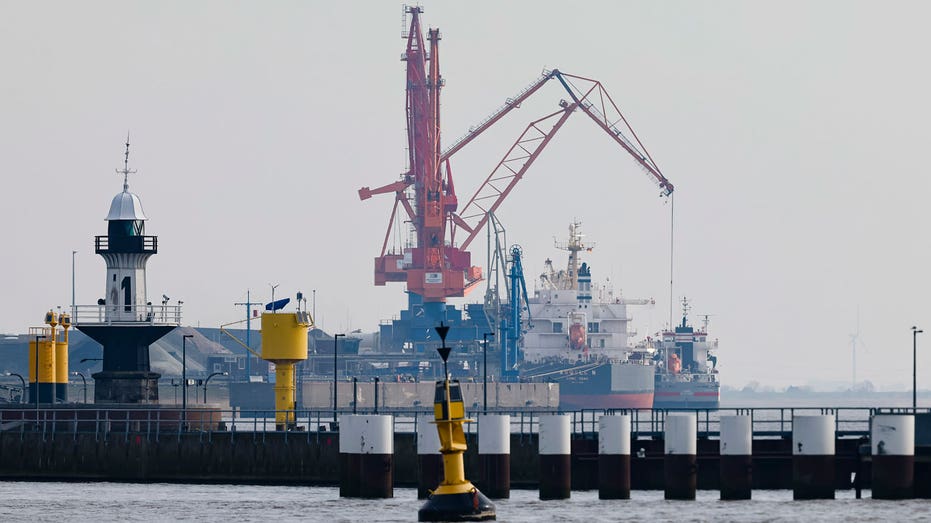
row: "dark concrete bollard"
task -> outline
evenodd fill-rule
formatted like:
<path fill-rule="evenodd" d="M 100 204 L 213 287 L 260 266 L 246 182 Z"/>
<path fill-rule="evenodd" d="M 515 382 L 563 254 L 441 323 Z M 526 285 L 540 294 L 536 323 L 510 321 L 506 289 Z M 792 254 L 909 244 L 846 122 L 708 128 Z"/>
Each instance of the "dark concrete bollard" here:
<path fill-rule="evenodd" d="M 340 451 L 340 497 L 377 498 L 393 498 L 393 430 L 392 417 L 385 415 L 342 415 L 340 419 L 339 447 Z"/>
<path fill-rule="evenodd" d="M 720 500 L 751 500 L 752 480 L 752 429 L 750 415 L 725 415 L 720 418 Z"/>
<path fill-rule="evenodd" d="M 598 437 L 599 451 L 598 473 L 599 487 L 599 499 L 630 499 L 630 439 L 631 431 L 630 416 L 626 414 L 604 415 L 599 420 L 599 433 Z"/>
<path fill-rule="evenodd" d="M 570 433 L 570 419 L 568 415 L 559 414 L 555 415 L 541 415 L 539 419 L 539 459 L 540 465 L 539 494 L 540 500 L 561 499 L 568 499 L 571 495 L 571 471 L 570 458 L 571 454 Z"/>
<path fill-rule="evenodd" d="M 665 422 L 665 454 L 664 463 L 665 499 L 672 500 L 695 500 L 697 484 L 697 463 L 696 459 L 697 449 L 697 425 L 695 413 L 668 413 Z"/>
<path fill-rule="evenodd" d="M 795 500 L 818 499 L 835 499 L 835 415 L 820 415 L 804 416 L 796 415 L 793 419 L 792 451 L 793 455 L 793 496 Z"/>
<path fill-rule="evenodd" d="M 871 421 L 872 475 L 872 498 L 877 499 L 908 499 L 914 496 L 915 419 L 913 415 L 875 415 Z"/>
<path fill-rule="evenodd" d="M 479 416 L 478 435 L 478 451 L 480 466 L 480 482 L 481 492 L 491 499 L 508 499 L 510 494 L 510 415 L 484 414 Z"/>
<path fill-rule="evenodd" d="M 434 415 L 417 414 L 417 446 L 418 468 L 418 499 L 427 499 L 430 491 L 435 490 L 444 479 L 444 471 L 438 433 L 436 425 L 430 422 L 434 420 Z"/>

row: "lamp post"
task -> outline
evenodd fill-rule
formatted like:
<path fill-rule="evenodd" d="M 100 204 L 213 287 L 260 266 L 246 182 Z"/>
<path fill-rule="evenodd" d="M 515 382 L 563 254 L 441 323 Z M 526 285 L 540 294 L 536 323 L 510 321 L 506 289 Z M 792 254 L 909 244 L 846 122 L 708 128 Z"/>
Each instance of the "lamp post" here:
<path fill-rule="evenodd" d="M 917 403 L 917 334 L 922 333 L 924 331 L 915 326 L 912 327 L 913 337 L 913 407 L 913 413 L 916 413 Z"/>
<path fill-rule="evenodd" d="M 487 413 L 488 400 L 487 395 L 488 376 L 487 371 L 487 345 L 489 336 L 494 336 L 494 333 L 487 333 L 483 333 L 483 413 Z"/>
<path fill-rule="evenodd" d="M 85 376 L 80 372 L 78 371 L 74 371 L 70 374 L 81 377 L 83 385 L 83 394 L 84 402 L 86 405 L 87 401 L 87 385 Z"/>
<path fill-rule="evenodd" d="M 77 321 L 75 306 L 75 256 L 78 251 L 74 250 L 72 252 L 72 307 L 71 314 L 75 321 Z"/>
<path fill-rule="evenodd" d="M 182 335 L 182 420 L 186 421 L 187 393 L 186 392 L 187 388 L 186 367 L 186 340 L 189 338 L 193 338 L 193 334 Z"/>
<path fill-rule="evenodd" d="M 25 394 L 26 388 L 25 380 L 22 375 L 16 373 L 8 372 L 4 375 L 10 376 L 14 376 L 20 379 L 22 386 L 21 390 L 20 403 L 23 403 Z"/>
<path fill-rule="evenodd" d="M 334 334 L 334 357 L 333 386 L 333 421 L 335 425 L 337 422 L 337 377 L 338 363 L 337 359 L 338 355 L 338 337 L 345 337 L 345 334 Z"/>
<path fill-rule="evenodd" d="M 215 376 L 228 376 L 229 372 L 214 372 L 207 377 L 204 383 L 204 404 L 208 403 L 207 402 L 207 386 L 211 378 Z"/>

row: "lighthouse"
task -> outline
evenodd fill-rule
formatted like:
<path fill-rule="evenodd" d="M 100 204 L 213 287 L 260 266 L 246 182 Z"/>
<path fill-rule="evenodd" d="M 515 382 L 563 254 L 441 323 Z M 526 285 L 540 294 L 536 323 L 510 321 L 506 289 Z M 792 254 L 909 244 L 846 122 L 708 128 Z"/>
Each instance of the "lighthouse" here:
<path fill-rule="evenodd" d="M 128 168 L 129 142 L 127 138 L 123 169 L 116 170 L 123 175 L 123 190 L 113 198 L 106 219 L 108 223 L 107 234 L 95 237 L 95 252 L 103 258 L 106 264 L 105 295 L 94 305 L 75 306 L 74 326 L 103 346 L 102 371 L 94 374 L 95 386 L 95 403 L 144 404 L 158 402 L 158 380 L 160 375 L 150 370 L 149 345 L 180 325 L 181 305 L 169 305 L 167 297 L 155 306 L 148 298 L 146 286 L 146 264 L 149 258 L 157 253 L 158 237 L 145 234 L 146 219 L 139 196 L 130 192 L 128 176 L 136 172 Z"/>

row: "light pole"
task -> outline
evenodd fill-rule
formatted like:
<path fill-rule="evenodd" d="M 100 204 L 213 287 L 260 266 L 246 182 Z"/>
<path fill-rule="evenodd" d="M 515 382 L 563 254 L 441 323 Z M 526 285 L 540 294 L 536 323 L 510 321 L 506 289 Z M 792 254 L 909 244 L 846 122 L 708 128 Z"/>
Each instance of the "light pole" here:
<path fill-rule="evenodd" d="M 912 327 L 913 337 L 913 413 L 916 413 L 917 403 L 917 333 L 923 333 L 923 330 L 919 329 L 915 326 Z"/>
<path fill-rule="evenodd" d="M 189 338 L 193 338 L 194 335 L 188 334 L 182 336 L 182 421 L 186 421 L 187 394 L 186 393 L 187 388 L 186 369 L 186 340 Z"/>
<path fill-rule="evenodd" d="M 204 403 L 206 406 L 207 400 L 207 386 L 211 378 L 215 376 L 228 376 L 229 372 L 214 372 L 207 377 L 204 383 Z"/>
<path fill-rule="evenodd" d="M 83 385 L 83 392 L 84 402 L 86 405 L 87 401 L 87 388 L 86 379 L 85 377 L 82 373 L 77 371 L 72 371 L 72 375 L 81 377 Z"/>
<path fill-rule="evenodd" d="M 494 336 L 494 333 L 489 333 L 485 332 L 487 333 L 483 333 L 483 413 L 487 413 L 488 398 L 487 397 L 487 387 L 488 383 L 487 378 L 487 345 L 489 336 Z"/>
<path fill-rule="evenodd" d="M 337 424 L 337 377 L 338 363 L 337 359 L 338 355 L 338 337 L 345 337 L 345 334 L 334 334 L 334 357 L 333 386 L 333 416 L 334 424 Z"/>
<path fill-rule="evenodd" d="M 34 394 L 36 422 L 36 426 L 38 427 L 39 419 L 39 355 L 39 341 L 47 338 L 43 335 L 35 335 L 35 377 Z"/>
<path fill-rule="evenodd" d="M 75 321 L 77 321 L 75 306 L 75 256 L 78 251 L 74 250 L 72 252 L 72 307 L 71 314 Z"/>
<path fill-rule="evenodd" d="M 10 376 L 14 376 L 20 379 L 22 386 L 21 390 L 20 403 L 24 402 L 26 387 L 25 380 L 22 375 L 16 373 L 8 372 L 4 375 Z"/>

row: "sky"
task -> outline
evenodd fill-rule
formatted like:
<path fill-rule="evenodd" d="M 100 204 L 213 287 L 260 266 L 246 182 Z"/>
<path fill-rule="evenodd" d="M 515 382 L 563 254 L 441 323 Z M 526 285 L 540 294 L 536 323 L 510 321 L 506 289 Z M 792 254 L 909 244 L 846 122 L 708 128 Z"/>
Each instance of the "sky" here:
<path fill-rule="evenodd" d="M 666 175 L 675 184 L 674 301 L 689 297 L 694 317 L 709 314 L 723 384 L 843 386 L 851 382 L 851 335 L 860 330 L 857 376 L 887 390 L 911 388 L 912 325 L 930 329 L 927 148 L 931 75 L 926 66 L 931 37 L 925 27 L 931 8 L 926 2 L 796 1 L 423 2 L 425 26 L 440 27 L 444 143 L 450 143 L 539 76 L 545 67 L 601 80 Z M 372 267 L 388 224 L 391 196 L 360 202 L 356 190 L 394 182 L 406 168 L 402 5 L 394 2 L 102 2 L 6 2 L 0 3 L 0 152 L 2 269 L 0 273 L 0 333 L 20 333 L 40 323 L 45 309 L 70 304 L 73 250 L 77 303 L 94 303 L 104 292 L 105 262 L 93 252 L 93 236 L 105 234 L 109 201 L 120 191 L 123 142 L 131 132 L 130 184 L 149 217 L 147 233 L 159 236 L 159 253 L 148 262 L 148 295 L 184 300 L 184 323 L 212 327 L 242 318 L 247 289 L 257 302 L 270 299 L 270 284 L 278 284 L 277 296 L 316 295 L 317 324 L 328 331 L 375 330 L 379 322 L 396 316 L 406 302 L 401 285 L 373 286 Z M 655 307 L 630 309 L 639 337 L 657 332 L 669 321 L 670 205 L 625 152 L 581 114 L 572 117 L 499 210 L 510 242 L 521 244 L 531 288 L 546 258 L 565 264 L 552 240 L 565 238 L 570 221 L 579 219 L 595 249 L 586 256 L 596 281 L 607 279 L 628 298 L 655 298 Z M 564 93 L 552 84 L 451 159 L 460 200 L 472 194 L 529 122 L 555 110 Z M 919 337 L 919 388 L 931 388 L 931 338 Z M 485 241 L 472 243 L 473 260 L 485 265 Z M 455 303 L 481 300 L 484 288 Z"/>

